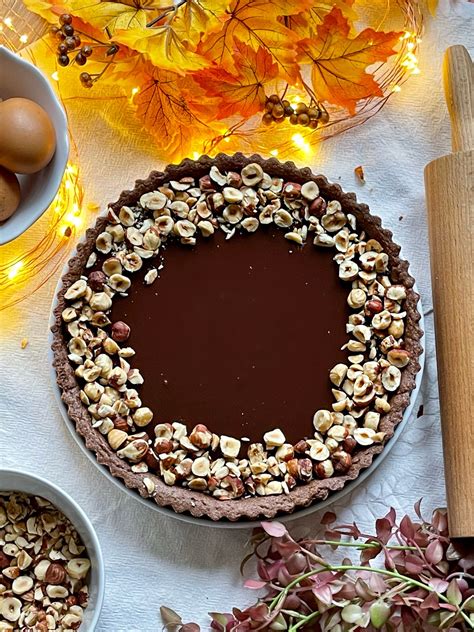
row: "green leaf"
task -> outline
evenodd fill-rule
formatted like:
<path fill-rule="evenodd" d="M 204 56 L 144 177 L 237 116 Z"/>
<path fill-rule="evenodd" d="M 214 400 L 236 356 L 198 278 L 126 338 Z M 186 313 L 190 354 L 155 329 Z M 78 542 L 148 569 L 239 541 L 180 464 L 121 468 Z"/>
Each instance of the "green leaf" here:
<path fill-rule="evenodd" d="M 228 621 L 226 616 L 223 614 L 214 612 L 210 612 L 209 615 L 214 622 L 221 626 L 223 631 L 225 631 L 227 626 Z"/>
<path fill-rule="evenodd" d="M 344 621 L 348 623 L 358 623 L 362 617 L 363 613 L 362 609 L 359 605 L 355 604 L 349 604 L 343 608 L 341 612 L 341 616 Z"/>
<path fill-rule="evenodd" d="M 172 609 L 165 606 L 160 606 L 160 613 L 163 623 L 167 630 L 171 631 L 176 630 L 178 626 L 182 625 L 182 618 Z"/>
<path fill-rule="evenodd" d="M 274 621 L 270 624 L 269 629 L 279 631 L 287 630 L 287 624 L 285 619 L 282 613 L 279 613 L 279 614 Z"/>
<path fill-rule="evenodd" d="M 474 595 L 473 595 L 466 600 L 463 607 L 464 610 L 470 613 L 474 613 Z"/>
<path fill-rule="evenodd" d="M 380 629 L 387 622 L 389 618 L 391 613 L 391 609 L 389 605 L 382 601 L 376 601 L 371 605 L 370 610 L 370 619 L 371 623 L 376 629 Z"/>
<path fill-rule="evenodd" d="M 447 590 L 447 597 L 449 602 L 457 607 L 462 601 L 462 595 L 460 590 L 456 579 L 452 579 Z"/>

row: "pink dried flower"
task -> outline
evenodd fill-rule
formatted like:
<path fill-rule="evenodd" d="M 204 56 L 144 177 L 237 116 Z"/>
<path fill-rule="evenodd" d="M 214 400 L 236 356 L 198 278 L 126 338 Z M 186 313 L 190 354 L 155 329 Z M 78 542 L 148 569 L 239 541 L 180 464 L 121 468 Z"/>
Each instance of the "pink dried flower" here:
<path fill-rule="evenodd" d="M 263 591 L 262 598 L 245 610 L 233 609 L 231 613 L 211 613 L 211 629 L 223 632 L 249 632 L 253 630 L 275 630 L 327 632 L 369 631 L 406 632 L 433 632 L 440 630 L 463 632 L 474 629 L 474 552 L 461 550 L 449 540 L 447 512 L 436 509 L 430 522 L 422 518 L 420 500 L 415 506 L 416 522 L 406 515 L 398 522 L 394 508 L 375 522 L 375 534 L 365 534 L 354 524 L 337 525 L 335 514 L 327 512 L 321 521 L 325 529 L 324 539 L 309 538 L 294 540 L 284 526 L 277 522 L 264 522 L 252 537 L 253 553 L 245 558 L 242 567 L 252 557 L 256 558 L 258 579 L 247 579 L 245 585 L 250 589 Z M 168 620 L 163 617 L 166 628 L 173 624 L 178 632 L 198 632 L 197 624 L 184 624 L 176 613 L 165 608 Z M 344 558 L 341 562 L 333 561 L 331 551 L 336 549 L 358 551 L 359 559 Z"/>

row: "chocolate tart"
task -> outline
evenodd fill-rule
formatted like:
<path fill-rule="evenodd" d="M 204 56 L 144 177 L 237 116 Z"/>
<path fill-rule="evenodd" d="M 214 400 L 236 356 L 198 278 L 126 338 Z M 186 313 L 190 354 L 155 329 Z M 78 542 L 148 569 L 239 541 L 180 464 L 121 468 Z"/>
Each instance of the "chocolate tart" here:
<path fill-rule="evenodd" d="M 255 156 L 221 155 L 186 161 L 137 181 L 133 191 L 125 191 L 86 234 L 69 263 L 58 294 L 52 345 L 58 384 L 70 417 L 89 450 L 123 483 L 161 506 L 212 520 L 251 520 L 276 517 L 322 501 L 354 479 L 381 453 L 402 418 L 415 385 L 422 348 L 414 281 L 391 235 L 357 198 L 309 169 Z"/>

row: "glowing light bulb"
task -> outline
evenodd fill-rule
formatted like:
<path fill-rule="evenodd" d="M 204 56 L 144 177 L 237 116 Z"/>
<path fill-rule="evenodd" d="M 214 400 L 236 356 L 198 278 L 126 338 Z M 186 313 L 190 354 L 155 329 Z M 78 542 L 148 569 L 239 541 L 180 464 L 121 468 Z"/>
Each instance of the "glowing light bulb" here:
<path fill-rule="evenodd" d="M 59 76 L 57 71 L 56 71 L 51 74 L 51 78 L 55 81 L 58 81 L 59 80 Z"/>
<path fill-rule="evenodd" d="M 293 142 L 298 148 L 307 153 L 311 153 L 311 148 L 309 144 L 300 133 L 295 133 L 292 137 Z"/>
<path fill-rule="evenodd" d="M 392 92 L 397 93 L 401 91 L 401 87 L 397 84 L 392 87 Z"/>
<path fill-rule="evenodd" d="M 69 164 L 66 168 L 64 177 L 56 197 L 51 206 L 51 210 L 55 215 L 46 234 L 48 239 L 43 239 L 40 245 L 22 254 L 22 258 L 11 261 L 6 265 L 0 265 L 0 294 L 5 289 L 9 289 L 20 286 L 44 269 L 45 265 L 53 260 L 62 244 L 55 240 L 56 234 L 61 241 L 72 236 L 77 228 L 81 227 L 85 219 L 82 215 L 82 208 L 83 190 L 78 181 L 79 170 L 77 166 Z M 27 291 L 20 294 L 19 298 L 14 298 L 11 302 L 0 300 L 0 311 L 11 305 L 20 301 L 30 295 Z M 49 276 L 53 270 L 52 267 Z"/>
<path fill-rule="evenodd" d="M 16 277 L 21 268 L 25 265 L 23 261 L 19 261 L 13 265 L 12 266 L 8 273 L 8 279 L 12 280 L 12 279 Z"/>
<path fill-rule="evenodd" d="M 5 18 L 4 18 L 3 22 L 8 28 L 12 29 L 13 27 L 12 19 L 9 17 Z"/>
<path fill-rule="evenodd" d="M 132 97 L 136 95 L 141 90 L 137 87 L 133 87 L 135 88 L 132 88 L 131 93 Z"/>
<path fill-rule="evenodd" d="M 293 107 L 295 108 L 301 101 L 301 97 L 297 96 L 294 97 L 293 96 L 290 102 L 292 106 Z"/>
<path fill-rule="evenodd" d="M 277 156 L 279 152 L 278 153 L 278 149 L 274 149 L 270 151 L 270 154 L 276 157 Z"/>
<path fill-rule="evenodd" d="M 65 217 L 65 221 L 74 226 L 77 227 L 81 226 L 82 222 L 82 218 L 77 216 L 72 212 L 68 212 Z"/>
<path fill-rule="evenodd" d="M 26 34 L 22 34 L 19 39 L 21 43 L 26 44 L 28 41 L 28 35 Z"/>

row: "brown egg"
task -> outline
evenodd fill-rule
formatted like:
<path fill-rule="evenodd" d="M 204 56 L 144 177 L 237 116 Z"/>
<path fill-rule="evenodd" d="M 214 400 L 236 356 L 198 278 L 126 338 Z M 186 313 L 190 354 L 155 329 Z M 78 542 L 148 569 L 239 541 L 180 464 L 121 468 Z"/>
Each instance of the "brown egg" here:
<path fill-rule="evenodd" d="M 10 217 L 14 213 L 18 206 L 20 201 L 20 189 L 18 180 L 15 174 L 1 167 L 0 168 L 0 222 L 4 221 Z"/>
<path fill-rule="evenodd" d="M 55 131 L 51 121 L 45 110 L 35 102 L 24 98 L 11 98 L 0 102 L 0 165 L 13 172 L 27 174 L 35 173 L 45 167 L 50 161 L 54 153 L 56 145 Z"/>

